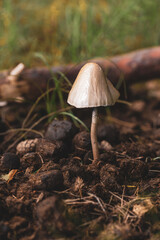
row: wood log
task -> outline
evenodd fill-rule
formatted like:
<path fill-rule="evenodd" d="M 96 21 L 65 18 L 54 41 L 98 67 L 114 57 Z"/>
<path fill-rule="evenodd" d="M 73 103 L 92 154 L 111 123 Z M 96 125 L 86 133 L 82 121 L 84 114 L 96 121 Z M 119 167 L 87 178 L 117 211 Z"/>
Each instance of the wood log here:
<path fill-rule="evenodd" d="M 34 68 L 28 69 L 24 69 L 20 74 L 17 81 L 11 82 L 9 79 L 10 71 L 6 71 L 0 72 L 0 99 L 3 100 L 12 99 L 20 96 L 26 99 L 34 99 L 42 94 L 42 92 L 46 91 L 48 83 L 50 82 L 50 86 L 54 86 L 54 81 L 49 81 L 53 76 L 60 77 L 60 72 L 64 74 L 72 83 L 77 75 L 81 67 L 87 62 L 95 62 L 99 64 L 103 69 L 107 76 L 113 83 L 115 86 L 119 81 L 120 79 L 124 79 L 128 85 L 141 81 L 160 77 L 160 46 L 135 51 L 121 55 L 112 57 L 107 59 L 102 58 L 92 59 L 88 61 L 75 65 L 71 64 L 64 66 L 53 67 L 49 69 L 45 67 Z"/>

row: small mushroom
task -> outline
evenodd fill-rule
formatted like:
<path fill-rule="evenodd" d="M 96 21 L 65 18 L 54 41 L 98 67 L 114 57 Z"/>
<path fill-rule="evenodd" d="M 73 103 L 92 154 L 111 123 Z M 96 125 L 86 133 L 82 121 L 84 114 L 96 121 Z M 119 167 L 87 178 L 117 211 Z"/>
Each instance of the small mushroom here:
<path fill-rule="evenodd" d="M 71 105 L 75 106 L 77 108 L 93 108 L 91 126 L 91 141 L 93 154 L 94 162 L 98 159 L 99 159 L 99 155 L 97 137 L 96 130 L 97 132 L 97 126 L 98 116 L 97 107 L 104 106 L 109 106 L 114 105 L 120 94 L 119 93 L 108 79 L 106 81 L 104 73 L 102 69 L 98 64 L 94 63 L 86 63 L 81 69 L 73 85 L 71 90 L 70 90 L 67 102 Z"/>

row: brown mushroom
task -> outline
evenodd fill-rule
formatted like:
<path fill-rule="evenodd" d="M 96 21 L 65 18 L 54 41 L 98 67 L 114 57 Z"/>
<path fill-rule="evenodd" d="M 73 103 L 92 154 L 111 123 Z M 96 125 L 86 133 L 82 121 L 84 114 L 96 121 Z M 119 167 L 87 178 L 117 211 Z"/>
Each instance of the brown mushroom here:
<path fill-rule="evenodd" d="M 94 162 L 99 158 L 98 144 L 96 130 L 97 132 L 97 126 L 98 116 L 97 107 L 104 106 L 110 106 L 115 104 L 120 95 L 117 89 L 115 89 L 111 82 L 107 79 L 106 81 L 104 73 L 102 69 L 98 64 L 94 63 L 86 63 L 81 69 L 73 85 L 71 90 L 70 90 L 67 102 L 71 105 L 75 106 L 77 108 L 93 108 L 92 116 L 91 129 L 91 139 L 92 147 Z"/>

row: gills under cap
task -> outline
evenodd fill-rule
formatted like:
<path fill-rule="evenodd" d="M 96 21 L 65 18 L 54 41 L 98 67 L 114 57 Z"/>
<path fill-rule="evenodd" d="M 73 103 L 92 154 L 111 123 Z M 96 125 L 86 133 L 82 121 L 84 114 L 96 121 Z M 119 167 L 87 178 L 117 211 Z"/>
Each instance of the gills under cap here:
<path fill-rule="evenodd" d="M 85 108 L 92 107 L 107 106 L 114 105 L 116 101 L 119 97 L 120 95 L 117 89 L 115 89 L 111 82 L 107 79 L 107 81 L 106 81 L 104 73 L 102 69 L 98 64 L 94 63 L 86 63 L 81 69 L 73 85 L 68 97 L 67 102 L 71 105 L 75 106 L 77 108 Z"/>

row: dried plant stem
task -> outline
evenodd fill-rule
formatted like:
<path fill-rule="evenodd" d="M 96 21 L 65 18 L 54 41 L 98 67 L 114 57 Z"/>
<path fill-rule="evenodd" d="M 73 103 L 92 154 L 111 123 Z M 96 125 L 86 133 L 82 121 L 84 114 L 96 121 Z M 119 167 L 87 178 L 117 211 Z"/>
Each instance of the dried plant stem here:
<path fill-rule="evenodd" d="M 94 161 L 92 162 L 94 162 L 99 159 L 98 141 L 97 140 L 97 129 L 98 113 L 97 108 L 94 108 L 92 112 L 92 116 L 91 129 L 91 142 L 92 146 L 93 158 Z"/>

